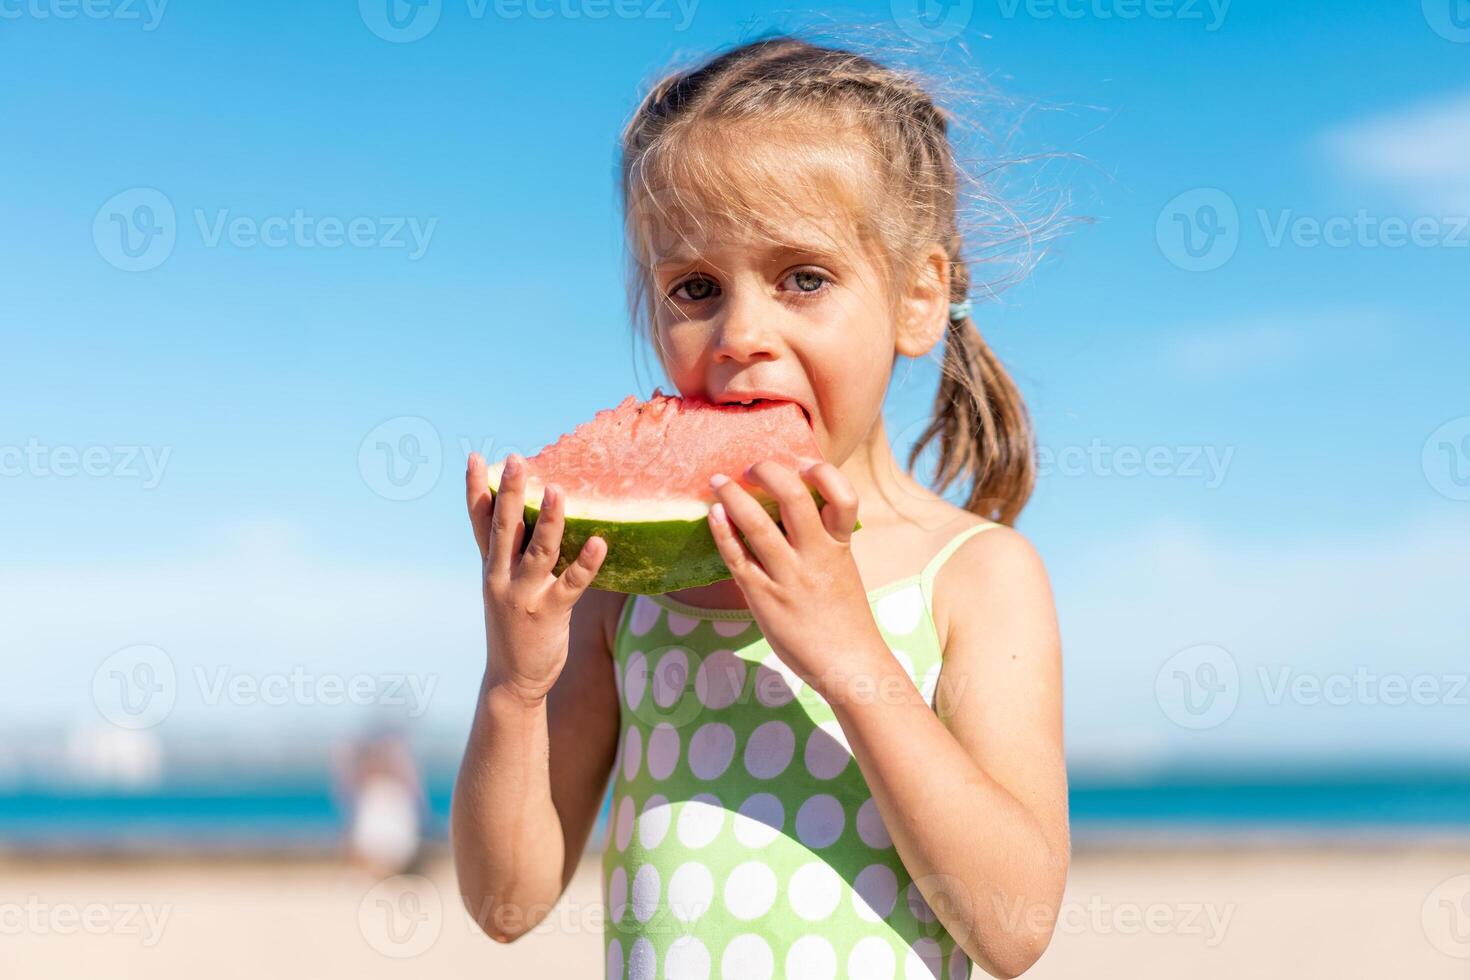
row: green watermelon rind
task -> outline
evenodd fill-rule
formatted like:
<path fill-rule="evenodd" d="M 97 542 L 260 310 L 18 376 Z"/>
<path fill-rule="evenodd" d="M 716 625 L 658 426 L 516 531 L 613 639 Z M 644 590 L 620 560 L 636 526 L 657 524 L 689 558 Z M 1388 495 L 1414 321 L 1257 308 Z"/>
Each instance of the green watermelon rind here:
<path fill-rule="evenodd" d="M 621 521 L 579 516 L 565 516 L 560 553 L 553 572 L 559 575 L 576 560 L 587 540 L 595 535 L 603 538 L 608 550 L 591 587 L 618 593 L 656 595 L 706 585 L 732 578 L 710 531 L 707 518 L 645 521 Z M 528 503 L 524 507 L 525 535 L 523 541 L 528 543 L 540 514 L 540 507 Z M 781 528 L 778 502 L 760 499 L 762 505 Z M 819 510 L 825 501 L 815 488 L 810 492 Z M 856 521 L 854 531 L 862 526 Z"/>

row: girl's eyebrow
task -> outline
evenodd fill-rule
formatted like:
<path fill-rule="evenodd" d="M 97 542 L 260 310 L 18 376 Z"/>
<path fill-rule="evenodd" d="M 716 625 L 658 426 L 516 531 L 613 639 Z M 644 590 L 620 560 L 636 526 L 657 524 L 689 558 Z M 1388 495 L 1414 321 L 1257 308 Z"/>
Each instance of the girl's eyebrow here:
<path fill-rule="evenodd" d="M 795 241 L 764 243 L 751 247 L 761 253 L 763 258 L 773 259 L 792 254 L 823 256 L 838 258 L 841 254 L 836 243 L 828 242 L 823 243 Z M 661 268 L 692 263 L 701 257 L 701 253 L 680 251 L 664 255 L 656 255 L 653 263 L 655 268 Z"/>

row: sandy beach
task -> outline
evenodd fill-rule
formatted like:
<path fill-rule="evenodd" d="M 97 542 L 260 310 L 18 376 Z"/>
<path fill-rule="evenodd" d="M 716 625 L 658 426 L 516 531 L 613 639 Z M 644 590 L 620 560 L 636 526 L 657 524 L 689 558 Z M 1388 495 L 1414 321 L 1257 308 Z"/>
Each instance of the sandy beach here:
<path fill-rule="evenodd" d="M 375 885 L 336 861 L 287 859 L 59 861 L 1 860 L 0 941 L 5 977 L 44 980 L 71 978 L 320 977 L 602 977 L 601 914 L 596 864 L 587 860 L 550 920 L 512 945 L 497 945 L 480 934 L 455 900 L 452 870 L 442 855 L 430 863 L 424 877 Z M 1470 846 L 1364 846 L 1350 849 L 1256 848 L 1212 851 L 1086 847 L 1077 852 L 1061 925 L 1051 950 L 1028 976 L 1038 978 L 1333 978 L 1391 975 L 1427 980 L 1465 976 L 1470 964 Z"/>

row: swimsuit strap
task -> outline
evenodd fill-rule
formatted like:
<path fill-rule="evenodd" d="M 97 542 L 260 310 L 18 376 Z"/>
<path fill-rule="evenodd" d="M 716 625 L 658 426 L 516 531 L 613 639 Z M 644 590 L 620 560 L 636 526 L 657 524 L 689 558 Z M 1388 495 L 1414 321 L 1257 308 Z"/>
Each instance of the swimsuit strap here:
<path fill-rule="evenodd" d="M 964 528 L 948 541 L 923 569 L 920 578 L 920 584 L 926 603 L 932 610 L 933 583 L 939 571 L 956 550 L 968 539 L 978 534 L 1000 526 L 992 521 Z"/>

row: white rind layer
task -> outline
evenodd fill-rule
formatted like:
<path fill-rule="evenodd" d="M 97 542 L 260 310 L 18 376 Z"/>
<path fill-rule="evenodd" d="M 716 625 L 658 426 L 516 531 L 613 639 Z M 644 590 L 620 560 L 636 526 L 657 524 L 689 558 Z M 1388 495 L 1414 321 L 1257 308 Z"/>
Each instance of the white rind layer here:
<path fill-rule="evenodd" d="M 706 520 L 711 503 L 698 500 L 659 500 L 643 501 L 614 498 L 591 499 L 568 496 L 565 503 L 564 517 L 623 523 L 635 523 L 682 520 Z M 539 511 L 545 488 L 543 484 L 531 477 L 527 482 L 525 493 L 525 504 Z M 500 460 L 488 466 L 488 484 L 493 491 L 499 488 L 505 460 Z"/>

